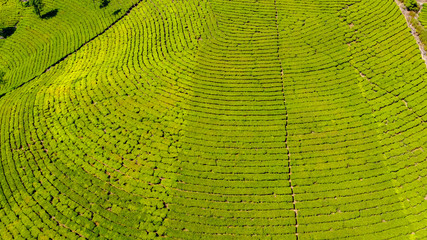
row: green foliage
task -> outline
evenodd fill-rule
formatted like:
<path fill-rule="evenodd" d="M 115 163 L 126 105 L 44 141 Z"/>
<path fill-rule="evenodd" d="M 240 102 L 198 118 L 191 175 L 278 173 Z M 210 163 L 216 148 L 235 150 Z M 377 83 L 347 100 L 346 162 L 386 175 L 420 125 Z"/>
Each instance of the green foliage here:
<path fill-rule="evenodd" d="M 408 11 L 412 11 L 416 12 L 419 11 L 419 6 L 416 0 L 405 0 L 404 3 L 404 4 L 406 7 Z"/>
<path fill-rule="evenodd" d="M 110 0 L 100 0 L 100 6 L 98 7 L 103 8 L 104 8 L 108 6 L 110 2 Z"/>
<path fill-rule="evenodd" d="M 426 162 L 427 71 L 404 21 L 393 1 L 371 0 L 367 2 L 325 0 L 309 3 L 302 1 L 229 1 L 223 0 L 143 1 L 131 10 L 116 2 L 101 10 L 96 6 L 89 9 L 82 0 L 47 1 L 62 13 L 46 22 L 31 14 L 20 22 L 20 32 L 7 42 L 0 55 L 1 69 L 7 70 L 8 85 L 18 87 L 0 97 L 0 204 L 0 239 L 152 239 L 162 237 L 172 239 L 297 239 L 296 232 L 300 239 L 405 239 L 414 232 L 413 238 L 424 239 L 427 207 L 424 199 L 427 194 Z M 128 14 L 114 24 L 117 8 Z"/>
<path fill-rule="evenodd" d="M 8 41 L 0 38 L 0 66 L 4 69 L 12 69 L 8 76 L 8 85 L 0 87 L 0 95 L 30 80 L 69 53 L 75 50 L 84 43 L 104 30 L 113 22 L 122 16 L 128 8 L 134 4 L 137 0 L 123 1 L 111 1 L 108 8 L 100 9 L 97 7 L 89 7 L 90 0 L 86 1 L 78 0 L 42 1 L 46 6 L 41 14 L 41 18 L 35 17 L 32 7 L 29 9 L 22 6 L 21 1 L 7 0 L 6 5 L 0 5 L 0 25 L 7 27 L 11 27 L 16 26 L 17 31 L 13 34 L 14 40 Z M 118 14 L 112 15 L 118 9 L 124 9 Z M 29 47 L 29 43 L 34 47 Z M 30 61 L 27 59 L 34 59 Z"/>
<path fill-rule="evenodd" d="M 30 4 L 33 8 L 34 13 L 40 17 L 41 17 L 41 14 L 45 5 L 43 2 L 43 0 L 30 0 Z"/>
<path fill-rule="evenodd" d="M 418 31 L 419 36 L 422 43 L 423 43 L 424 49 L 425 50 L 427 51 L 427 31 L 424 27 Z"/>
<path fill-rule="evenodd" d="M 421 42 L 422 42 L 424 48 L 427 52 L 427 29 L 415 18 L 411 18 L 410 20 L 410 24 L 414 27 L 419 37 Z"/>
<path fill-rule="evenodd" d="M 0 36 L 4 38 L 6 38 L 10 36 L 16 31 L 16 27 L 3 27 L 5 28 L 0 28 Z"/>
<path fill-rule="evenodd" d="M 0 84 L 4 84 L 5 80 L 4 81 L 5 72 L 0 71 Z"/>
<path fill-rule="evenodd" d="M 425 27 L 427 27 L 427 5 L 423 5 L 423 7 L 419 14 L 418 20 L 419 20 L 421 24 Z"/>
<path fill-rule="evenodd" d="M 8 0 L 4 2 L 0 1 L 0 29 L 4 29 L 3 28 L 16 26 L 16 25 L 20 19 L 23 8 L 21 4 L 18 3 L 21 1 Z"/>

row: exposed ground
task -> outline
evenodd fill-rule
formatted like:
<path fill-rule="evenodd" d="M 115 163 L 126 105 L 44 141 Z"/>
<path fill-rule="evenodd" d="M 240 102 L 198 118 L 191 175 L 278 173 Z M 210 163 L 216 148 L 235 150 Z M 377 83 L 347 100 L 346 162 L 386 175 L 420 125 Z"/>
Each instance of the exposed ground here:
<path fill-rule="evenodd" d="M 406 8 L 404 4 L 398 0 L 395 0 L 396 3 L 399 7 L 402 13 L 405 17 L 408 26 L 411 30 L 411 33 L 415 39 L 419 47 L 421 54 L 422 58 L 426 63 L 426 67 L 427 65 L 427 52 L 425 49 L 427 46 L 424 46 L 424 45 L 420 39 L 419 35 L 416 30 L 412 25 L 410 22 L 411 17 L 412 18 L 409 13 L 410 13 Z M 423 4 L 427 2 L 427 0 L 417 0 L 418 5 L 419 3 L 420 8 L 418 12 L 416 13 L 415 18 L 418 18 L 418 15 L 422 8 L 423 8 Z"/>

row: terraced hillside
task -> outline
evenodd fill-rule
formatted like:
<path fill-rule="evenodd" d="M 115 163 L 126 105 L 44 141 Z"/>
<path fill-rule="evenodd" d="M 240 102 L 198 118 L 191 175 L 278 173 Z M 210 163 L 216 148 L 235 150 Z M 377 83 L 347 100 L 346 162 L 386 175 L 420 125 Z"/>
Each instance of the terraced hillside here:
<path fill-rule="evenodd" d="M 70 37 L 42 28 L 41 33 L 59 37 L 39 45 L 56 54 L 46 55 L 42 51 L 17 57 L 22 64 L 0 66 L 5 72 L 4 94 L 0 99 L 0 239 L 143 239 L 160 238 L 185 239 L 427 239 L 427 155 L 425 151 L 427 139 L 427 71 L 416 43 L 396 3 L 391 0 L 326 0 L 306 1 L 284 0 L 152 0 L 128 2 L 112 0 L 107 9 L 96 9 L 85 25 L 73 24 L 69 35 L 82 40 L 77 45 L 68 45 Z M 20 28 L 11 36 L 0 40 L 0 52 L 26 48 L 24 43 L 32 31 Z M 53 19 L 29 20 L 46 24 L 55 20 L 59 26 L 73 20 L 64 7 Z M 15 55 L 1 55 L 1 62 L 11 62 Z M 66 1 L 77 8 L 81 1 Z M 112 15 L 120 5 L 121 15 Z M 59 7 L 64 1 L 54 1 Z M 98 20 L 98 27 L 90 27 Z M 30 55 L 35 61 L 26 61 Z"/>
<path fill-rule="evenodd" d="M 75 51 L 111 26 L 125 15 L 128 8 L 137 2 L 136 0 L 123 0 L 111 1 L 105 8 L 99 8 L 98 0 L 71 0 L 65 1 L 43 0 L 45 6 L 41 18 L 34 14 L 32 7 L 24 7 L 24 2 L 31 1 L 0 0 L 0 29 L 3 25 L 6 27 L 16 27 L 15 33 L 6 40 L 0 38 L 0 72 L 7 72 L 5 77 L 9 80 L 0 87 L 0 96 L 23 84 L 36 78 L 56 63 Z"/>

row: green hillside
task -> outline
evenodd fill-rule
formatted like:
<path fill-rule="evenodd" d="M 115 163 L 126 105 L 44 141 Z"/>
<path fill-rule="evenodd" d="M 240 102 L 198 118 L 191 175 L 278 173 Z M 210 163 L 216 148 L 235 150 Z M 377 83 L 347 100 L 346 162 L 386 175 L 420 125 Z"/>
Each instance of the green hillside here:
<path fill-rule="evenodd" d="M 115 21 L 124 16 L 126 12 L 138 0 L 117 0 L 113 1 L 104 8 L 100 8 L 99 0 L 69 0 L 65 1 L 43 0 L 45 6 L 42 15 L 42 19 L 32 12 L 34 8 L 27 6 L 19 0 L 0 0 L 0 27 L 16 27 L 16 32 L 7 39 L 0 39 L 0 71 L 6 72 L 5 78 L 8 80 L 5 85 L 0 86 L 0 95 L 1 95 L 39 76 L 61 59 L 66 57 L 78 49 L 83 45 L 112 25 Z"/>
<path fill-rule="evenodd" d="M 427 12 L 426 8 L 427 4 L 424 5 L 423 3 L 423 6 L 419 14 L 419 20 L 422 24 L 422 25 L 426 27 L 427 25 Z"/>
<path fill-rule="evenodd" d="M 32 8 L 16 0 L 0 0 L 0 19 L 4 27 L 16 26 L 16 32 L 0 41 L 0 70 L 5 73 L 0 92 L 0 239 L 298 239 L 427 239 L 427 128 L 427 70 L 419 49 L 396 3 L 391 0 L 325 0 L 307 1 L 285 0 L 154 0 L 138 1 L 112 0 L 102 7 L 100 1 L 80 0 L 45 0 L 44 14 L 57 9 L 53 17 L 41 18 L 34 14 Z M 13 13 L 13 21 L 4 14 L 3 9 Z"/>

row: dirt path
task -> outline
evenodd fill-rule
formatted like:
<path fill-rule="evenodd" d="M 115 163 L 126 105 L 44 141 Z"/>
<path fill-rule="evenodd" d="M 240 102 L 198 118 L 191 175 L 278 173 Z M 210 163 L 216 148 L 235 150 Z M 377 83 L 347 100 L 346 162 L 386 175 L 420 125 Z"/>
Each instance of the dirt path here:
<path fill-rule="evenodd" d="M 424 50 L 424 46 L 421 41 L 419 36 L 415 28 L 410 24 L 411 16 L 410 17 L 409 12 L 406 8 L 403 3 L 402 3 L 397 0 L 395 0 L 396 3 L 399 7 L 406 20 L 407 24 L 411 30 L 411 33 L 414 37 L 418 45 L 421 52 L 422 58 L 425 62 L 427 67 L 427 52 Z M 418 0 L 417 2 L 420 6 L 420 10 L 421 12 L 423 2 L 424 3 L 427 3 L 427 0 Z M 415 17 L 417 20 L 418 18 L 418 12 Z"/>

